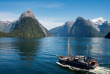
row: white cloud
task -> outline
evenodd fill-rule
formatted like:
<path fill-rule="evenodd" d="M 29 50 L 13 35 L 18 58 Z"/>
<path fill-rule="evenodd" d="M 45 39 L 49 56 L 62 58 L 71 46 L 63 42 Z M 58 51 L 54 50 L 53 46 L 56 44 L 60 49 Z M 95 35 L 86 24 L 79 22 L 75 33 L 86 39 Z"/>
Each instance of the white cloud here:
<path fill-rule="evenodd" d="M 12 21 L 16 20 L 19 16 L 18 14 L 7 12 L 0 12 L 0 21 Z"/>
<path fill-rule="evenodd" d="M 38 4 L 38 6 L 45 8 L 56 8 L 64 6 L 64 4 L 60 3 L 55 3 L 51 4 Z"/>
<path fill-rule="evenodd" d="M 38 18 L 39 22 L 46 28 L 49 30 L 56 27 L 61 26 L 65 23 L 66 18 Z"/>
<path fill-rule="evenodd" d="M 12 2 L 4 3 L 6 2 L 1 2 L 0 5 L 5 5 L 3 6 L 8 5 L 10 5 L 15 6 L 15 5 L 23 7 L 25 6 L 26 7 L 33 7 L 36 8 L 34 7 L 43 8 L 53 8 L 64 7 L 64 5 L 66 4 L 57 2 L 53 3 L 55 2 L 50 3 L 40 2 Z M 29 6 L 30 5 L 32 6 Z"/>

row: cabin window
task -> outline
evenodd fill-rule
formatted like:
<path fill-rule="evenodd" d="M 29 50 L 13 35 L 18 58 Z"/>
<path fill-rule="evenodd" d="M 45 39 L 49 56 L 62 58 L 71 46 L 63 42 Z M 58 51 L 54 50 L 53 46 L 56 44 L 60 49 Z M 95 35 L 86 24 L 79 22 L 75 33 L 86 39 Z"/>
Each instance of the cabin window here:
<path fill-rule="evenodd" d="M 84 59 L 81 59 L 78 61 L 83 62 L 84 62 Z"/>

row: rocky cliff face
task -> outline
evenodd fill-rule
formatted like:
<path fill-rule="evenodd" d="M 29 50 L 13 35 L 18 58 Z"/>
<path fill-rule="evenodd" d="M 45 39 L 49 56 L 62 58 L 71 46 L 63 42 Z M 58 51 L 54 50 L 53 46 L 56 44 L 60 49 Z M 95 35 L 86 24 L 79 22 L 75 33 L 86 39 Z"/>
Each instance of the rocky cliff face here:
<path fill-rule="evenodd" d="M 101 29 L 100 30 L 100 35 L 103 36 L 107 35 L 110 31 L 110 23 L 107 21 L 105 22 L 97 28 Z"/>
<path fill-rule="evenodd" d="M 90 21 L 83 19 L 85 18 L 79 17 L 78 17 L 72 27 L 70 31 L 70 36 L 73 37 L 90 37 L 97 36 L 98 31 L 93 27 Z"/>
<path fill-rule="evenodd" d="M 72 21 L 67 21 L 64 25 L 50 30 L 51 33 L 55 36 L 57 36 L 68 37 L 70 32 L 70 28 L 71 28 L 74 22 Z"/>
<path fill-rule="evenodd" d="M 34 19 L 35 19 L 35 17 L 32 11 L 33 10 L 28 9 L 27 11 L 21 14 L 20 18 L 26 17 L 30 17 Z"/>

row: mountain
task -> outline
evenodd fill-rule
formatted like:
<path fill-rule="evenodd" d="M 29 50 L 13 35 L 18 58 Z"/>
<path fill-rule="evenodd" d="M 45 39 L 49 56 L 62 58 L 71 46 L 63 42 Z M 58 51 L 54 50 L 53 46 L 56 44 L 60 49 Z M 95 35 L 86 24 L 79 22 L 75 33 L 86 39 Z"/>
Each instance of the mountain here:
<path fill-rule="evenodd" d="M 70 36 L 73 37 L 91 37 L 98 36 L 98 31 L 94 28 L 89 20 L 85 20 L 84 18 L 80 17 L 78 17 L 72 27 L 70 31 Z"/>
<path fill-rule="evenodd" d="M 105 22 L 101 25 L 97 27 L 100 29 L 100 35 L 103 36 L 104 36 L 110 32 L 110 23 L 107 21 Z"/>
<path fill-rule="evenodd" d="M 39 22 L 35 17 L 32 11 L 33 10 L 28 9 L 26 12 L 22 13 L 20 17 L 18 18 L 20 19 L 18 19 L 13 22 L 9 22 L 7 21 L 8 22 L 0 21 L 0 30 L 1 32 L 0 33 L 1 37 L 4 36 L 8 37 L 7 36 L 22 37 L 28 38 L 43 37 L 52 36 L 52 34 L 41 24 Z M 6 33 L 3 33 L 4 32 Z"/>
<path fill-rule="evenodd" d="M 104 37 L 106 38 L 110 38 L 110 32 Z"/>
<path fill-rule="evenodd" d="M 99 30 L 98 26 L 96 26 L 96 24 L 90 20 L 88 20 L 94 29 L 96 29 L 99 33 L 100 29 Z"/>
<path fill-rule="evenodd" d="M 110 22 L 106 21 L 105 19 L 101 17 L 91 20 L 85 20 L 84 18 L 80 17 L 77 18 L 75 22 L 71 21 L 68 21 L 62 26 L 57 27 L 50 30 L 50 32 L 41 24 L 39 22 L 35 17 L 32 11 L 33 10 L 28 9 L 26 12 L 22 13 L 20 17 L 16 20 L 12 22 L 6 21 L 0 21 L 0 29 L 1 33 L 6 32 L 4 33 L 9 35 L 7 36 L 23 37 L 30 37 L 28 38 L 33 37 L 31 38 L 36 37 L 41 37 L 52 36 L 52 34 L 55 36 L 70 37 L 70 36 L 73 37 L 89 37 L 100 36 L 104 36 L 110 32 Z"/>
<path fill-rule="evenodd" d="M 99 26 L 103 24 L 103 23 L 107 21 L 102 17 L 100 17 L 98 18 L 90 20 L 95 24 L 93 25 L 97 27 L 96 28 L 99 32 L 100 30 Z"/>
<path fill-rule="evenodd" d="M 68 36 L 75 37 L 92 37 L 97 36 L 98 37 L 102 36 L 103 38 L 109 31 L 110 33 L 110 22 L 106 21 L 104 18 L 100 17 L 96 19 L 90 20 L 85 20 L 84 18 L 80 17 L 78 17 L 73 25 L 73 21 L 72 24 L 68 27 L 67 23 L 66 23 L 62 26 L 57 27 L 50 30 L 51 33 L 55 36 L 60 36 L 67 37 L 65 36 L 70 37 Z"/>
<path fill-rule="evenodd" d="M 28 9 L 27 11 L 21 14 L 20 18 L 26 17 L 30 17 L 34 19 L 35 19 L 35 17 L 32 11 L 33 10 Z"/>
<path fill-rule="evenodd" d="M 62 26 L 61 26 L 51 29 L 50 31 L 54 36 L 67 37 L 68 37 L 70 32 L 70 28 L 71 28 L 74 22 L 72 21 L 68 21 Z"/>
<path fill-rule="evenodd" d="M 100 17 L 98 18 L 90 20 L 97 25 L 98 27 L 98 25 L 102 25 L 106 20 L 102 17 Z"/>
<path fill-rule="evenodd" d="M 9 21 L 0 21 L 0 31 L 3 32 L 7 32 L 5 33 L 9 32 L 11 26 L 11 22 Z"/>
<path fill-rule="evenodd" d="M 57 27 L 56 27 L 50 30 L 49 30 L 54 36 L 58 36 L 57 33 L 58 35 L 58 31 L 63 27 L 61 26 Z"/>
<path fill-rule="evenodd" d="M 29 9 L 25 12 L 23 13 L 22 14 L 19 19 L 20 20 L 18 20 L 15 22 L 13 24 L 10 30 L 11 35 L 13 35 L 17 37 L 26 37 L 30 38 L 33 37 L 31 38 L 38 37 L 44 37 L 49 36 L 52 34 L 45 28 L 44 28 L 34 16 L 33 12 Z"/>
<path fill-rule="evenodd" d="M 5 33 L 0 31 L 0 37 L 11 37 L 11 35 L 9 33 Z"/>
<path fill-rule="evenodd" d="M 103 37 L 107 34 L 108 34 L 109 31 L 110 33 L 110 22 L 105 20 L 104 18 L 100 17 L 99 18 L 91 20 L 94 24 L 95 27 L 96 25 L 98 32 L 99 30 L 99 34 L 101 34 L 98 36 L 103 36 Z"/>

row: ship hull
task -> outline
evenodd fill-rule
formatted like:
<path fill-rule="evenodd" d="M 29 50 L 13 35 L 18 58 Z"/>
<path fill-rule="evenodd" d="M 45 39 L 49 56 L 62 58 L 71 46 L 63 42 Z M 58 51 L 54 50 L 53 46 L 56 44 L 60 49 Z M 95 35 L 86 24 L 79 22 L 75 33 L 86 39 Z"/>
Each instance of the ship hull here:
<path fill-rule="evenodd" d="M 71 66 L 82 69 L 87 69 L 87 70 L 91 69 L 95 69 L 93 67 L 89 66 L 85 65 L 87 64 L 73 62 L 64 61 L 59 59 L 59 62 L 64 65 L 68 65 Z"/>
<path fill-rule="evenodd" d="M 99 65 L 97 64 L 93 65 L 86 63 L 88 62 L 82 62 L 84 63 L 80 62 L 74 60 L 72 61 L 68 59 L 69 58 L 64 56 L 65 57 L 61 58 L 62 56 L 58 56 L 59 62 L 60 63 L 64 65 L 68 65 L 74 67 L 82 69 L 91 70 L 89 69 L 94 69 Z"/>

